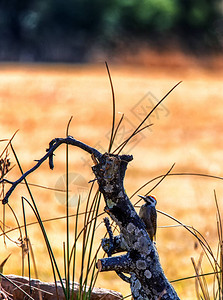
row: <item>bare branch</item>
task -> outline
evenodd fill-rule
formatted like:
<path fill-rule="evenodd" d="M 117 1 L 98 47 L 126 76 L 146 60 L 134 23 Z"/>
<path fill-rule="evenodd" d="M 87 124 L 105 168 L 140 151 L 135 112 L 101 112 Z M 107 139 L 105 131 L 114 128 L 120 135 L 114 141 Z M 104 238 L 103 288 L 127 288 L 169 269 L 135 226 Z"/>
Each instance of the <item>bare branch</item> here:
<path fill-rule="evenodd" d="M 92 154 L 99 162 L 102 155 L 99 151 L 89 146 L 84 143 L 77 140 L 70 136 L 69 136 L 65 138 L 57 138 L 52 140 L 49 144 L 49 148 L 46 150 L 47 152 L 42 158 L 38 160 L 35 166 L 23 174 L 19 179 L 14 182 L 13 182 L 11 187 L 6 194 L 2 202 L 4 204 L 8 203 L 8 200 L 10 196 L 19 183 L 20 184 L 27 176 L 38 168 L 39 168 L 42 163 L 49 158 L 49 164 L 51 169 L 54 169 L 53 160 L 54 151 L 62 144 L 66 144 L 75 146 L 82 149 L 90 154 Z"/>
<path fill-rule="evenodd" d="M 144 224 L 136 212 L 125 191 L 124 184 L 124 179 L 128 164 L 133 158 L 131 155 L 122 155 L 107 153 L 102 154 L 95 149 L 69 136 L 65 138 L 57 138 L 51 141 L 45 155 L 37 162 L 35 166 L 22 175 L 17 181 L 13 182 L 11 187 L 3 200 L 3 204 L 7 203 L 9 197 L 18 184 L 41 165 L 45 160 L 49 158 L 50 169 L 53 169 L 53 159 L 54 151 L 62 144 L 72 145 L 82 149 L 92 155 L 94 165 L 92 168 L 97 180 L 99 187 L 99 191 L 103 194 L 106 205 L 104 209 L 120 228 L 120 235 L 114 238 L 108 219 L 105 219 L 106 228 L 109 234 L 109 239 L 101 241 L 103 246 L 107 240 L 110 245 L 102 247 L 110 257 L 99 259 L 97 265 L 99 271 L 107 271 L 114 270 L 124 280 L 129 282 L 134 300 L 142 300 L 157 299 L 168 300 L 172 299 L 179 300 L 179 298 L 171 285 L 166 278 L 160 264 L 158 254 L 155 246 L 149 237 Z M 120 250 L 126 251 L 125 254 L 113 257 L 111 255 Z M 129 274 L 128 278 L 123 273 Z"/>

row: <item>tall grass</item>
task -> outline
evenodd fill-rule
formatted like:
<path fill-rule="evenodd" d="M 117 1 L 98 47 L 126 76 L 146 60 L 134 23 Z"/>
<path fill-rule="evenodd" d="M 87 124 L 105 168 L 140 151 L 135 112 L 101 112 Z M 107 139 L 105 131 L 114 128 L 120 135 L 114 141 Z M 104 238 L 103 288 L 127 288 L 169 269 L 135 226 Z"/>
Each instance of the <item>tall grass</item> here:
<path fill-rule="evenodd" d="M 84 212 L 80 212 L 80 206 L 81 200 L 80 196 L 74 217 L 74 232 L 71 232 L 70 220 L 69 189 L 69 146 L 66 144 L 65 159 L 65 176 L 66 180 L 65 191 L 65 209 L 66 213 L 64 218 L 66 219 L 66 241 L 63 242 L 64 270 L 60 270 L 42 218 L 39 212 L 37 203 L 26 179 L 24 181 L 30 200 L 22 196 L 23 227 L 20 223 L 15 211 L 11 208 L 10 204 L 6 204 L 11 210 L 18 226 L 20 246 L 22 250 L 22 276 L 24 276 L 25 264 L 25 258 L 27 258 L 27 265 L 29 278 L 31 279 L 31 263 L 33 264 L 36 278 L 38 278 L 38 272 L 36 266 L 34 253 L 30 241 L 27 224 L 26 213 L 26 205 L 28 204 L 36 218 L 43 236 L 47 249 L 56 288 L 58 284 L 58 279 L 63 289 L 64 295 L 66 300 L 81 299 L 81 300 L 90 299 L 92 290 L 96 282 L 97 276 L 96 265 L 97 253 L 99 252 L 100 244 L 95 252 L 93 249 L 95 233 L 98 221 L 100 203 L 101 199 L 101 195 L 99 191 L 93 192 L 94 182 L 91 185 L 88 195 Z M 24 174 L 21 163 L 12 143 L 15 133 L 7 144 L 1 155 L 1 172 L 0 176 L 2 190 L 1 191 L 1 197 L 3 200 L 5 193 L 5 183 L 11 183 L 6 178 L 7 173 L 11 170 L 10 165 L 10 161 L 8 157 L 9 147 L 14 156 L 17 165 L 22 176 Z M 82 244 L 81 259 L 81 267 L 79 271 L 79 277 L 77 280 L 79 283 L 79 290 L 76 297 L 74 291 L 74 283 L 76 279 L 77 254 L 77 243 L 81 240 Z M 114 92 L 108 65 L 106 65 L 111 85 L 113 98 L 113 113 L 112 132 L 109 147 L 110 152 L 115 136 L 114 130 L 115 122 L 115 103 Z M 8 237 L 5 227 L 6 220 L 5 217 L 5 206 L 3 206 L 4 213 L 3 216 L 3 226 L 2 230 L 4 239 Z M 81 217 L 84 219 L 83 226 L 79 231 L 78 227 L 79 221 Z M 68 123 L 65 136 L 69 136 L 69 128 L 72 118 L 72 116 Z M 24 229 L 24 238 L 23 236 L 22 229 Z M 30 284 L 30 295 L 32 288 Z M 43 299 L 40 293 L 39 298 Z M 55 219 L 49 220 L 54 221 Z M 65 280 L 62 279 L 64 276 Z"/>
<path fill-rule="evenodd" d="M 13 230 L 19 230 L 19 243 L 22 253 L 22 275 L 25 275 L 25 263 L 27 264 L 28 274 L 30 278 L 32 277 L 31 270 L 33 266 L 35 276 L 38 278 L 38 271 L 36 265 L 35 254 L 31 246 L 32 236 L 29 236 L 29 225 L 26 213 L 27 207 L 31 208 L 32 212 L 36 219 L 45 242 L 55 284 L 56 288 L 59 282 L 62 287 L 65 299 L 70 300 L 75 299 L 74 291 L 75 281 L 79 281 L 79 289 L 77 295 L 77 299 L 81 300 L 90 299 L 92 290 L 96 283 L 97 278 L 96 263 L 97 257 L 100 250 L 100 245 L 95 249 L 94 245 L 96 228 L 100 221 L 100 216 L 104 213 L 99 213 L 99 209 L 101 201 L 101 195 L 97 189 L 95 190 L 95 180 L 91 183 L 84 209 L 85 210 L 81 211 L 81 203 L 82 199 L 79 197 L 75 213 L 70 209 L 69 202 L 69 167 L 70 147 L 66 144 L 65 155 L 65 171 L 66 181 L 64 197 L 65 197 L 65 216 L 44 220 L 39 212 L 38 205 L 31 190 L 31 186 L 26 179 L 24 181 L 29 197 L 21 196 L 22 214 L 22 221 L 17 214 L 9 204 L 7 204 L 13 215 L 18 227 L 11 229 L 6 229 L 7 217 L 5 211 L 5 206 L 3 206 L 3 219 L 1 225 L 2 235 L 6 244 L 6 239 L 11 239 L 7 234 Z M 196 238 L 203 251 L 197 264 L 193 258 L 192 261 L 196 273 L 189 278 L 195 278 L 196 284 L 196 293 L 198 299 L 223 299 L 222 295 L 223 281 L 222 273 L 223 255 L 223 238 L 221 216 L 216 195 L 215 199 L 217 215 L 216 221 L 218 233 L 218 247 L 217 254 L 212 250 L 207 240 L 195 228 L 185 225 L 181 222 L 163 212 L 160 212 L 171 218 Z M 120 126 L 124 118 L 123 114 L 117 125 L 115 118 L 115 99 L 114 90 L 108 65 L 106 64 L 107 69 L 112 92 L 112 106 L 113 110 L 111 130 L 111 135 L 108 147 L 108 153 L 121 153 L 129 141 L 137 134 L 152 124 L 143 127 L 144 123 L 152 113 L 159 105 L 179 83 L 172 88 L 157 104 L 129 136 L 126 140 L 122 141 L 115 150 L 111 150 Z M 63 217 L 66 221 L 66 227 L 63 245 L 64 268 L 60 268 L 52 245 L 47 231 L 45 227 L 45 222 L 52 222 Z M 2 140 L 6 145 L 0 156 L 1 167 L 0 171 L 1 189 L 1 198 L 4 198 L 6 184 L 10 183 L 7 179 L 7 175 L 12 168 L 9 157 L 9 153 L 13 154 L 18 168 L 23 175 L 22 164 L 13 145 L 13 137 L 8 141 Z M 157 177 L 152 179 L 134 192 L 130 199 L 149 183 L 159 179 L 159 183 L 155 185 L 147 192 L 149 193 L 154 189 L 168 176 L 178 176 L 183 174 L 172 173 L 173 165 L 166 174 Z M 203 272 L 202 263 L 205 256 L 208 260 L 211 270 L 208 274 Z M 212 296 L 210 290 L 209 276 L 213 276 L 212 291 Z M 204 174 L 184 174 L 188 176 L 212 176 Z M 81 243 L 81 255 L 77 258 L 77 249 Z M 70 118 L 66 130 L 66 136 L 69 136 L 69 132 Z M 77 266 L 81 265 L 79 272 L 77 272 Z M 175 280 L 187 280 L 188 277 Z M 83 223 L 82 229 L 78 224 Z M 18 245 L 18 240 L 13 242 Z M 81 258 L 81 263 L 78 262 L 80 256 Z M 39 299 L 42 297 L 40 292 Z M 75 228 L 71 231 L 72 226 Z M 32 287 L 30 284 L 30 292 Z"/>
<path fill-rule="evenodd" d="M 71 216 L 69 206 L 69 150 L 67 145 L 65 162 L 66 168 L 66 187 L 65 191 L 66 203 L 66 213 L 64 217 L 66 220 L 66 242 L 63 243 L 64 261 L 64 270 L 59 269 L 58 263 L 46 229 L 43 221 L 38 209 L 37 203 L 28 183 L 25 178 L 25 184 L 29 194 L 30 200 L 23 196 L 21 197 L 23 217 L 23 225 L 20 224 L 19 218 L 9 203 L 7 205 L 11 210 L 17 225 L 15 229 L 19 229 L 19 245 L 22 251 L 22 277 L 25 273 L 25 258 L 27 262 L 28 275 L 31 280 L 31 264 L 34 268 L 35 277 L 38 278 L 38 273 L 35 261 L 35 255 L 30 242 L 26 213 L 27 204 L 31 208 L 36 218 L 43 236 L 47 249 L 48 254 L 52 269 L 55 284 L 56 288 L 58 284 L 58 278 L 63 290 L 66 300 L 79 299 L 90 299 L 91 293 L 95 283 L 96 270 L 95 269 L 97 257 L 93 251 L 93 243 L 98 219 L 98 215 L 101 197 L 99 191 L 93 192 L 93 182 L 88 195 L 84 212 L 80 212 L 80 205 L 81 199 L 79 198 L 75 214 L 73 214 L 74 220 L 74 232 L 71 232 L 70 219 Z M 1 168 L 2 172 L 1 177 L 1 198 L 4 198 L 5 190 L 6 176 L 11 169 L 8 156 L 10 147 L 22 175 L 24 173 L 18 156 L 14 148 L 11 139 L 1 156 L 2 158 L 5 153 L 5 157 L 1 159 Z M 77 272 L 76 268 L 77 264 L 76 247 L 79 240 L 82 240 L 81 270 L 79 279 L 74 277 Z M 5 215 L 5 206 L 3 206 L 4 212 L 3 227 L 1 228 L 4 239 L 9 238 L 5 225 L 7 218 Z M 74 282 L 76 279 L 79 283 L 79 291 L 76 298 L 74 292 Z M 78 225 L 80 217 L 84 218 L 84 224 L 82 229 L 78 229 Z M 30 284 L 30 295 L 32 295 L 32 288 Z M 69 123 L 66 131 L 68 136 Z M 38 299 L 42 299 L 41 292 Z M 56 219 L 50 219 L 51 222 Z M 61 279 L 65 276 L 65 280 Z"/>
<path fill-rule="evenodd" d="M 201 299 L 208 300 L 212 299 L 217 300 L 223 300 L 223 283 L 222 276 L 223 268 L 222 270 L 223 254 L 223 242 L 222 219 L 217 198 L 215 191 L 214 193 L 216 208 L 216 226 L 218 239 L 217 252 L 214 254 L 208 242 L 204 238 L 201 234 L 197 234 L 198 236 L 198 240 L 203 250 L 197 263 L 195 261 L 192 257 L 191 259 L 195 271 L 196 277 L 195 283 L 197 299 Z M 210 267 L 212 271 L 207 274 L 203 273 L 202 263 L 205 256 L 209 263 Z M 208 247 L 209 251 L 207 251 L 201 241 L 200 236 Z"/>

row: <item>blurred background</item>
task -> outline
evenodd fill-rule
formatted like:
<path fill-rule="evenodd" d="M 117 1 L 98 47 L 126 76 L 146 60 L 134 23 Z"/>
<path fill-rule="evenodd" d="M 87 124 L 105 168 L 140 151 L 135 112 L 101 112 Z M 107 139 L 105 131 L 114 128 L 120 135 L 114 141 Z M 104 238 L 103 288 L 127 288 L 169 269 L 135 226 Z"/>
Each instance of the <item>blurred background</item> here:
<path fill-rule="evenodd" d="M 112 119 L 111 91 L 104 61 L 108 62 L 115 90 L 116 106 L 116 126 L 124 113 L 124 120 L 115 141 L 113 150 L 126 139 L 164 95 L 179 81 L 183 81 L 148 119 L 146 125 L 153 124 L 133 139 L 122 152 L 134 155 L 134 160 L 130 163 L 126 174 L 125 188 L 129 196 L 133 195 L 146 181 L 154 180 L 139 192 L 144 195 L 158 183 L 157 177 L 167 172 L 175 162 L 173 175 L 165 179 L 151 193 L 157 197 L 157 209 L 166 212 L 186 224 L 194 227 L 203 234 L 216 256 L 219 240 L 216 219 L 215 190 L 220 209 L 223 210 L 223 161 L 222 157 L 223 138 L 222 134 L 223 96 L 223 1 L 217 0 L 124 0 L 120 1 L 86 0 L 0 0 L 0 140 L 9 139 L 18 128 L 19 130 L 12 142 L 24 171 L 32 167 L 37 159 L 42 157 L 51 139 L 65 136 L 67 124 L 72 114 L 69 134 L 105 153 L 108 148 Z M 168 227 L 177 223 L 158 213 L 157 246 L 164 271 L 170 281 L 195 275 L 191 257 L 198 261 L 202 250 L 194 237 L 181 227 Z M 56 151 L 54 171 L 49 170 L 47 162 L 27 178 L 29 182 L 38 185 L 31 187 L 42 218 L 46 220 L 65 215 L 65 195 L 55 192 L 55 188 L 64 189 L 65 159 L 65 146 Z M 78 196 L 82 187 L 82 202 L 80 210 L 84 212 L 88 181 L 94 179 L 91 169 L 92 161 L 83 151 L 70 147 L 71 197 Z M 38 225 L 30 225 L 28 232 L 33 248 L 40 280 L 53 280 L 50 264 Z M 45 224 L 60 267 L 63 271 L 63 244 L 66 228 L 64 220 L 56 220 Z M 10 241 L 2 239 L 0 247 L 3 258 L 12 253 L 4 269 L 5 273 L 21 274 L 21 249 Z M 115 289 L 126 295 L 130 293 L 128 284 L 121 282 L 114 272 L 99 274 L 96 286 Z M 186 279 L 173 284 L 182 299 L 195 299 L 195 279 Z M 22 223 L 21 195 L 30 196 L 21 184 L 12 196 L 9 203 Z M 11 212 L 7 206 L 5 223 L 8 229 L 18 226 Z M 94 244 L 96 249 L 105 231 L 101 218 L 96 227 L 97 238 Z M 10 180 L 16 180 L 20 175 L 19 167 L 14 167 L 6 177 Z M 27 208 L 27 223 L 36 221 L 32 211 Z M 210 262 L 204 259 L 203 272 L 211 272 Z M 178 173 L 192 173 L 219 176 L 212 178 Z M 207 287 L 213 292 L 213 277 L 208 277 Z M 17 231 L 9 233 L 10 238 L 17 240 L 19 235 Z M 12 165 L 17 164 L 11 151 L 9 155 Z M 72 204 L 69 211 L 75 214 L 76 206 Z M 131 199 L 133 204 L 139 200 L 135 194 Z M 1 152 L 8 141 L 1 141 Z M 102 199 L 99 211 L 103 211 L 104 204 Z M 0 219 L 4 219 L 3 208 Z"/>
<path fill-rule="evenodd" d="M 188 0 L 144 0 L 140 1 L 134 0 L 111 1 L 95 0 L 65 0 L 21 0 L 2 0 L 0 4 L 0 60 L 4 61 L 45 62 L 91 62 L 96 58 L 103 58 L 103 55 L 115 59 L 127 53 L 136 53 L 146 47 L 163 52 L 170 51 L 176 49 L 198 56 L 202 54 L 220 53 L 223 45 L 222 35 L 223 31 L 223 4 L 221 0 L 200 0 L 196 1 Z"/>

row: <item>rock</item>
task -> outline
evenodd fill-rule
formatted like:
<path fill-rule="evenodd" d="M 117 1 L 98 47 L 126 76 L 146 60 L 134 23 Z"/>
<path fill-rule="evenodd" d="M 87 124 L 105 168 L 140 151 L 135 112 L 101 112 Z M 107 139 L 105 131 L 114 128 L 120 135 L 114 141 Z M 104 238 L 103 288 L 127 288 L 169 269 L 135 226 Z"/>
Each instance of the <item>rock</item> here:
<path fill-rule="evenodd" d="M 9 293 L 13 295 L 13 300 L 35 299 L 53 300 L 57 299 L 56 292 L 56 288 L 55 283 L 51 283 L 43 282 L 39 280 L 35 279 L 31 279 L 29 284 L 29 277 L 24 277 L 12 275 L 8 275 L 4 277 L 6 278 L 2 278 L 1 284 L 3 289 Z M 119 300 L 123 298 L 123 297 L 120 293 L 102 288 L 94 288 L 91 295 L 91 300 L 97 300 L 101 299 L 106 300 Z M 60 300 L 66 299 L 63 292 L 63 289 L 60 282 L 57 282 L 57 292 Z M 75 300 L 79 288 L 79 284 L 74 282 L 74 298 Z M 72 289 L 72 284 L 70 286 Z"/>

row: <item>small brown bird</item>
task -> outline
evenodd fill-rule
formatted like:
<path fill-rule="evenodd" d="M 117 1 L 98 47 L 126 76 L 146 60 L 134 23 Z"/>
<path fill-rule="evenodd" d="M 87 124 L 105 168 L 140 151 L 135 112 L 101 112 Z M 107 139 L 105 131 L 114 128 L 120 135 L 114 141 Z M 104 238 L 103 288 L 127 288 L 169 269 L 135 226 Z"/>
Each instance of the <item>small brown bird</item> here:
<path fill-rule="evenodd" d="M 139 213 L 140 218 L 142 219 L 146 227 L 146 229 L 148 233 L 151 240 L 152 242 L 155 235 L 156 235 L 157 225 L 157 214 L 155 206 L 156 206 L 157 202 L 155 197 L 153 196 L 145 196 L 137 195 L 140 197 L 146 202 L 145 204 L 141 206 Z"/>

